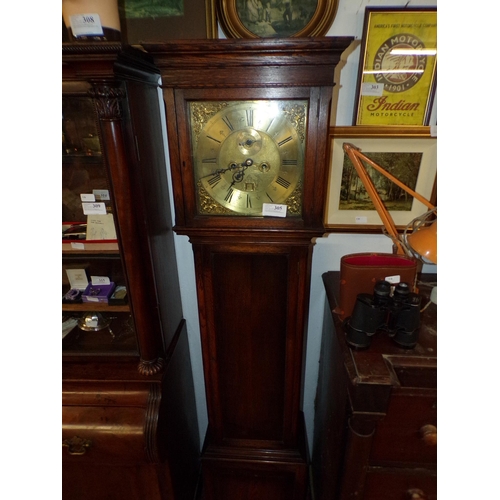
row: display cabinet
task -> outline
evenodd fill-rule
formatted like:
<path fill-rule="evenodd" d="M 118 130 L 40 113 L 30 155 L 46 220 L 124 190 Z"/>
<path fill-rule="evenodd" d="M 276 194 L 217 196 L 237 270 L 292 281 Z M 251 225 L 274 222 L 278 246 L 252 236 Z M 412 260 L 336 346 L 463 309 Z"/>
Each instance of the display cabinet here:
<path fill-rule="evenodd" d="M 187 333 L 182 311 L 172 229 L 158 92 L 159 73 L 144 52 L 116 43 L 62 44 L 62 285 L 63 499 L 109 498 L 132 499 L 194 499 L 199 470 L 199 438 Z"/>

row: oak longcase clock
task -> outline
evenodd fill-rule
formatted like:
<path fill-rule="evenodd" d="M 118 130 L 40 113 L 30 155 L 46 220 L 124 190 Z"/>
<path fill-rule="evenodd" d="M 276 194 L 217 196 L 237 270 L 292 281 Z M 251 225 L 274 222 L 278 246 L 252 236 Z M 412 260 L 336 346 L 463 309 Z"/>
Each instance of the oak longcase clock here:
<path fill-rule="evenodd" d="M 205 500 L 244 498 L 278 500 L 304 499 L 307 491 L 307 463 L 306 440 L 300 405 L 302 386 L 303 360 L 313 238 L 322 235 L 327 176 L 327 140 L 335 65 L 353 38 L 334 38 L 189 41 L 144 44 L 161 72 L 176 213 L 174 231 L 190 237 L 194 255 L 209 426 L 202 462 Z"/>

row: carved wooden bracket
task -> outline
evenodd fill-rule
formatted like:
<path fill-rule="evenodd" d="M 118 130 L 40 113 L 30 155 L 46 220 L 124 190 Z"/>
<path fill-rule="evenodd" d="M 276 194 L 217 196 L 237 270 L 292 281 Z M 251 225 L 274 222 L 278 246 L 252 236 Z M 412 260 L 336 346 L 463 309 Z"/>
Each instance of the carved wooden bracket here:
<path fill-rule="evenodd" d="M 141 360 L 138 367 L 138 371 L 143 375 L 153 375 L 159 373 L 164 369 L 165 365 L 165 361 L 161 357 L 151 361 Z"/>
<path fill-rule="evenodd" d="M 125 96 L 125 92 L 122 88 L 118 87 L 119 83 L 107 82 L 98 82 L 93 84 L 92 89 L 90 89 L 88 93 L 94 100 L 99 119 L 104 120 L 122 120 L 122 106 L 121 101 Z"/>

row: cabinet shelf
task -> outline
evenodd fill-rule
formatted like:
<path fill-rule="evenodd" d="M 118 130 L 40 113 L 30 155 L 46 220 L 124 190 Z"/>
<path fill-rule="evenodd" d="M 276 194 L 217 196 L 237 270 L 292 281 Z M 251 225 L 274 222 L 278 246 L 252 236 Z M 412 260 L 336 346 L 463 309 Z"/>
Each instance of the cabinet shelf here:
<path fill-rule="evenodd" d="M 68 255 L 75 255 L 79 254 L 84 255 L 119 255 L 119 250 L 118 243 L 113 241 L 96 243 L 85 240 L 82 240 L 78 242 L 62 242 L 62 253 Z"/>
<path fill-rule="evenodd" d="M 62 304 L 62 312 L 86 312 L 90 311 L 103 312 L 130 312 L 130 305 L 111 305 L 103 303 L 82 303 L 78 304 Z"/>
<path fill-rule="evenodd" d="M 89 166 L 94 165 L 101 166 L 103 161 L 102 154 L 100 153 L 95 153 L 91 155 L 87 155 L 82 153 L 78 153 L 72 154 L 63 153 L 62 158 L 62 164 L 64 168 L 64 166 L 73 167 L 77 163 L 81 164 L 82 163 Z"/>
<path fill-rule="evenodd" d="M 125 316 L 120 315 L 112 318 L 109 327 L 96 331 L 83 331 L 77 326 L 63 339 L 62 348 L 65 355 L 73 354 L 78 355 L 110 355 L 117 354 L 138 355 L 138 350 L 133 323 L 129 315 Z"/>

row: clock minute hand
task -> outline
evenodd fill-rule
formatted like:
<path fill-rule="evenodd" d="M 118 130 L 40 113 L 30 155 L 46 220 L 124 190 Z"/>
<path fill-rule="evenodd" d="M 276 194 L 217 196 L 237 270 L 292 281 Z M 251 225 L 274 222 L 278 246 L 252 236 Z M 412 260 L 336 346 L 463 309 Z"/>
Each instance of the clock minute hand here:
<path fill-rule="evenodd" d="M 208 174 L 205 175 L 200 178 L 203 178 L 218 175 L 222 174 L 228 171 L 236 169 L 240 167 L 239 165 L 235 163 L 230 163 L 232 164 L 228 167 L 224 169 L 217 169 Z"/>
<path fill-rule="evenodd" d="M 238 169 L 233 175 L 233 181 L 230 186 L 231 187 L 237 182 L 241 182 L 244 176 L 244 172 L 247 168 L 253 164 L 253 160 L 249 158 L 242 163 L 238 165 L 238 164 L 234 162 L 230 164 L 230 166 L 224 169 L 217 169 L 208 174 L 201 177 L 202 178 L 209 177 L 222 174 L 228 171 Z"/>

